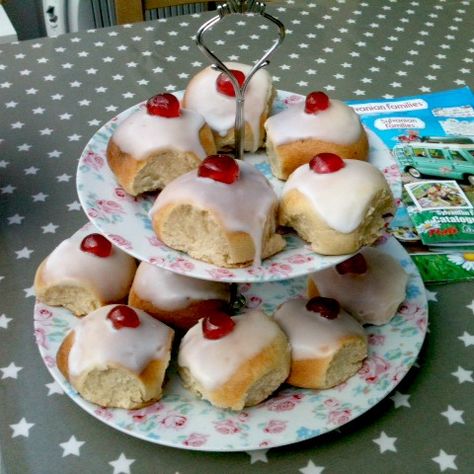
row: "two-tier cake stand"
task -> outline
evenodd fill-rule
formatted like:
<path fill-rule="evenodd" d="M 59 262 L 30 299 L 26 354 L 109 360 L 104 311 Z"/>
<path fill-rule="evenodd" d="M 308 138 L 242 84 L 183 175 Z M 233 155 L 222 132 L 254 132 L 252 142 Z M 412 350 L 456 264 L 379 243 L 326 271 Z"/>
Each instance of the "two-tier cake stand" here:
<path fill-rule="evenodd" d="M 379 248 L 395 257 L 410 275 L 406 300 L 390 323 L 379 327 L 368 327 L 369 355 L 361 371 L 342 385 L 330 390 L 316 391 L 284 386 L 266 401 L 257 406 L 237 412 L 218 409 L 199 399 L 183 388 L 172 366 L 162 400 L 142 410 L 103 409 L 83 400 L 64 379 L 56 367 L 55 358 L 57 350 L 67 332 L 74 327 L 76 320 L 67 310 L 47 306 L 38 301 L 35 306 L 35 329 L 40 352 L 47 367 L 69 397 L 86 411 L 103 422 L 130 435 L 155 443 L 182 448 L 209 451 L 243 451 L 284 445 L 314 437 L 339 427 L 370 409 L 393 389 L 415 361 L 425 336 L 427 317 L 427 306 L 421 279 L 416 268 L 402 247 L 393 239 L 382 239 Z M 94 232 L 94 226 L 120 248 L 137 258 L 169 270 L 196 278 L 238 283 L 238 294 L 245 296 L 247 308 L 260 308 L 270 316 L 280 304 L 291 298 L 305 296 L 307 274 L 343 261 L 347 256 L 325 257 L 315 254 L 308 245 L 292 234 L 286 235 L 287 246 L 284 251 L 263 262 L 261 266 L 238 269 L 226 269 L 195 260 L 162 244 L 153 233 L 148 215 L 152 200 L 148 197 L 132 198 L 121 189 L 106 162 L 105 151 L 109 139 L 118 123 L 138 108 L 139 104 L 123 112 L 103 126 L 86 145 L 78 166 L 77 184 L 80 201 L 91 222 L 80 231 L 86 233 Z M 279 195 L 283 183 L 272 176 L 264 153 L 243 155 L 245 92 L 254 73 L 268 64 L 268 59 L 285 38 L 284 25 L 268 13 L 264 2 L 230 0 L 218 7 L 218 14 L 202 25 L 197 34 L 197 44 L 217 69 L 227 74 L 236 91 L 235 156 L 250 162 L 266 175 Z M 278 27 L 278 39 L 254 65 L 241 87 L 225 65 L 204 43 L 206 32 L 228 15 L 260 15 Z M 390 165 L 390 156 L 374 135 L 370 135 L 372 156 L 379 168 Z M 273 113 L 303 98 L 295 94 L 279 91 Z"/>

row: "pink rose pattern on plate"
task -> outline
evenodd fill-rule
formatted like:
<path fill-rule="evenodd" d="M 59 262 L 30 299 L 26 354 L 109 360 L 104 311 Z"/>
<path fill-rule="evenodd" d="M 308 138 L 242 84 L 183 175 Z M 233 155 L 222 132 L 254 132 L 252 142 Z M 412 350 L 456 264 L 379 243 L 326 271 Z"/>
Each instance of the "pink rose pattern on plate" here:
<path fill-rule="evenodd" d="M 129 434 L 155 443 L 195 450 L 228 451 L 249 450 L 288 444 L 319 435 L 343 425 L 366 411 L 392 391 L 414 362 L 423 342 L 427 323 L 427 304 L 423 285 L 416 269 L 401 246 L 393 239 L 388 239 L 379 247 L 400 261 L 410 275 L 406 300 L 390 323 L 380 327 L 366 326 L 369 342 L 369 356 L 358 373 L 346 382 L 330 390 L 316 391 L 293 388 L 284 385 L 267 400 L 255 407 L 251 407 L 239 412 L 218 409 L 195 397 L 182 387 L 178 376 L 172 367 L 168 375 L 169 381 L 164 388 L 164 396 L 159 402 L 139 410 L 130 411 L 97 407 L 82 400 L 56 370 L 55 356 L 58 348 L 65 335 L 78 320 L 62 308 L 53 308 L 37 302 L 34 315 L 35 335 L 44 362 L 68 396 L 88 412 L 115 428 Z M 306 286 L 306 277 L 289 280 L 257 284 L 243 283 L 240 288 L 252 307 L 260 307 L 270 315 L 285 300 L 303 294 Z"/>
<path fill-rule="evenodd" d="M 153 194 L 135 198 L 128 196 L 118 184 L 106 161 L 105 152 L 109 138 L 118 123 L 144 104 L 138 104 L 120 114 L 101 128 L 88 143 L 80 159 L 77 177 L 79 199 L 88 216 L 105 236 L 115 236 L 114 242 L 124 250 L 141 260 L 150 261 L 151 258 L 160 258 L 158 265 L 178 273 L 186 274 L 198 278 L 234 282 L 249 281 L 253 282 L 276 281 L 305 275 L 341 261 L 344 257 L 325 257 L 314 253 L 311 248 L 293 234 L 286 235 L 287 248 L 273 257 L 263 261 L 261 266 L 232 269 L 228 271 L 204 262 L 197 261 L 182 253 L 171 249 L 159 242 L 152 229 L 148 213 L 154 200 Z M 396 172 L 395 163 L 387 149 L 383 149 L 379 139 L 370 134 L 371 143 L 371 161 L 375 160 L 378 167 L 383 170 L 387 179 L 391 185 L 395 196 L 399 196 L 401 192 L 400 177 Z M 246 155 L 246 160 L 253 164 L 266 175 L 278 193 L 282 186 L 281 182 L 272 176 L 264 153 Z M 303 96 L 280 91 L 276 100 L 275 111 L 304 100 Z"/>

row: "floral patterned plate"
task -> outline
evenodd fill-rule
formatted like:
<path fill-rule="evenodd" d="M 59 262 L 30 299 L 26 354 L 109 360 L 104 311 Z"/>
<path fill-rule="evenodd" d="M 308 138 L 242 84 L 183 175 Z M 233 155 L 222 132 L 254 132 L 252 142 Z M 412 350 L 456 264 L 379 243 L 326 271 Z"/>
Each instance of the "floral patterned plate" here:
<path fill-rule="evenodd" d="M 297 277 L 332 265 L 344 260 L 347 256 L 326 257 L 314 253 L 308 245 L 292 233 L 285 235 L 287 243 L 285 250 L 270 258 L 263 261 L 261 266 L 255 266 L 237 269 L 227 269 L 196 260 L 183 253 L 169 248 L 159 241 L 152 229 L 148 213 L 154 201 L 153 195 L 134 198 L 127 194 L 117 182 L 107 163 L 105 154 L 108 141 L 118 123 L 144 104 L 138 104 L 123 112 L 107 123 L 94 135 L 85 148 L 79 161 L 77 176 L 77 190 L 83 208 L 94 225 L 115 244 L 131 255 L 172 271 L 201 279 L 234 282 L 255 282 L 274 281 Z M 368 131 L 370 147 L 370 161 L 384 172 L 396 198 L 401 196 L 401 181 L 398 169 L 389 151 L 378 137 L 373 132 Z M 283 186 L 283 182 L 272 176 L 266 156 L 262 151 L 256 154 L 247 154 L 245 159 L 255 165 L 270 181 L 278 194 Z M 280 91 L 274 105 L 273 114 L 287 107 L 287 104 L 303 100 L 303 96 Z"/>
<path fill-rule="evenodd" d="M 152 406 L 134 411 L 102 408 L 84 401 L 64 379 L 56 367 L 55 358 L 59 346 L 64 337 L 77 321 L 71 314 L 60 308 L 51 308 L 37 301 L 34 313 L 35 334 L 41 355 L 48 369 L 65 391 L 81 408 L 101 421 L 132 436 L 158 444 L 187 449 L 207 451 L 244 451 L 285 445 L 312 438 L 342 426 L 370 409 L 394 389 L 415 361 L 423 343 L 428 321 L 427 302 L 422 281 L 414 264 L 399 243 L 393 237 L 381 239 L 380 248 L 398 259 L 409 275 L 405 300 L 390 323 L 380 327 L 366 326 L 369 343 L 369 355 L 360 371 L 344 383 L 332 389 L 322 391 L 294 388 L 284 385 L 266 401 L 254 407 L 235 412 L 215 408 L 205 401 L 200 400 L 183 388 L 173 366 L 169 370 L 169 380 L 165 386 L 163 398 Z M 270 315 L 285 300 L 305 294 L 306 277 L 284 281 L 240 284 L 240 292 L 246 296 L 249 308 L 259 307 Z"/>

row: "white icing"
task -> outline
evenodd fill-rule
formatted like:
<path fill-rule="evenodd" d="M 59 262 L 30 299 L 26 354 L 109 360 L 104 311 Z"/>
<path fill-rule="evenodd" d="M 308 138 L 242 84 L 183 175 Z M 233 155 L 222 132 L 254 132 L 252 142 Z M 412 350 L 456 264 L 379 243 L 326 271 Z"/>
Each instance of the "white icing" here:
<path fill-rule="evenodd" d="M 178 357 L 178 363 L 180 367 L 188 368 L 193 377 L 204 387 L 211 390 L 215 389 L 228 381 L 244 362 L 250 359 L 258 354 L 278 336 L 279 328 L 270 318 L 260 311 L 254 310 L 240 316 L 236 316 L 232 318 L 236 323 L 233 331 L 224 337 L 214 340 L 204 338 L 202 331 L 202 322 L 200 321 L 187 332 L 180 345 Z"/>
<path fill-rule="evenodd" d="M 107 257 L 99 257 L 91 253 L 82 251 L 80 247 L 83 238 L 92 233 L 89 226 L 87 230 L 81 229 L 59 244 L 47 258 L 43 267 L 42 277 L 47 285 L 65 284 L 85 286 L 95 293 L 102 302 L 111 302 L 126 296 L 136 267 L 135 259 L 113 245 L 111 254 Z"/>
<path fill-rule="evenodd" d="M 336 319 L 328 319 L 312 311 L 308 311 L 305 306 L 308 300 L 300 299 L 294 299 L 283 304 L 274 314 L 274 319 L 279 323 L 283 330 L 287 334 L 292 350 L 292 360 L 301 360 L 328 357 L 332 355 L 338 350 L 341 337 L 355 335 L 361 335 L 365 337 L 365 332 L 361 325 L 353 318 L 343 310 L 341 309 Z"/>
<path fill-rule="evenodd" d="M 267 179 L 252 165 L 239 160 L 240 177 L 232 184 L 222 183 L 209 178 L 198 177 L 196 169 L 187 173 L 174 180 L 165 187 L 158 196 L 150 212 L 150 216 L 168 204 L 191 203 L 197 208 L 212 211 L 228 232 L 244 232 L 250 235 L 253 240 L 255 248 L 255 262 L 259 264 L 261 257 L 264 226 L 273 206 L 277 204 L 277 197 Z"/>
<path fill-rule="evenodd" d="M 153 152 L 167 150 L 177 150 L 183 152 L 194 152 L 199 158 L 203 159 L 207 156 L 199 138 L 199 132 L 204 124 L 204 118 L 193 110 L 181 109 L 180 117 L 169 118 L 148 114 L 145 107 L 141 109 L 132 114 L 119 124 L 112 137 L 114 141 L 122 151 L 129 154 L 136 160 L 146 159 L 149 154 Z"/>
<path fill-rule="evenodd" d="M 141 262 L 137 270 L 133 284 L 133 288 L 137 296 L 159 308 L 165 310 L 170 311 L 182 309 L 187 307 L 193 302 L 198 301 L 215 299 L 229 301 L 229 285 L 221 282 L 208 281 L 193 278 L 168 271 L 145 262 Z"/>
<path fill-rule="evenodd" d="M 291 105 L 285 110 L 268 118 L 265 124 L 268 140 L 276 146 L 299 140 L 308 139 L 315 139 L 327 142 L 343 145 L 347 145 L 355 142 L 359 139 L 362 130 L 359 118 L 354 110 L 339 100 L 331 99 L 330 106 L 326 109 L 315 114 L 309 114 L 304 112 L 304 101 Z"/>
<path fill-rule="evenodd" d="M 117 305 L 109 305 L 100 308 L 80 320 L 74 329 L 75 335 L 73 344 L 68 357 L 69 373 L 73 376 L 78 376 L 85 371 L 95 368 L 100 368 L 104 369 L 109 366 L 122 366 L 138 374 L 153 360 L 161 360 L 167 357 L 167 342 L 172 331 L 169 327 L 142 311 L 134 308 L 140 318 L 140 325 L 136 328 L 127 328 L 115 329 L 111 321 L 107 319 L 107 313 Z"/>
<path fill-rule="evenodd" d="M 211 128 L 221 136 L 225 136 L 235 125 L 236 98 L 218 92 L 216 88 L 216 80 L 220 72 L 208 67 L 193 78 L 191 85 L 186 92 L 186 107 L 197 111 L 202 114 Z M 269 99 L 271 87 L 271 76 L 265 69 L 259 69 L 252 78 L 247 88 L 245 96 L 244 115 L 245 120 L 251 128 L 254 139 L 252 151 L 257 151 L 260 140 L 260 119 Z M 237 69 L 247 75 L 251 68 L 249 65 L 231 62 L 226 62 L 225 65 L 230 69 Z"/>
<path fill-rule="evenodd" d="M 361 275 L 347 273 L 343 275 L 339 274 L 334 267 L 327 268 L 310 276 L 316 285 L 320 295 L 338 300 L 343 307 L 363 324 L 367 323 L 376 324 L 385 324 L 394 316 L 399 305 L 405 298 L 405 292 L 408 276 L 399 263 L 391 256 L 368 246 L 359 252 L 364 256 L 367 263 L 367 271 Z"/>
<path fill-rule="evenodd" d="M 342 233 L 349 233 L 358 228 L 366 214 L 376 194 L 383 189 L 388 189 L 388 185 L 382 173 L 374 166 L 366 162 L 355 160 L 344 160 L 345 166 L 336 172 L 323 174 L 319 174 L 311 170 L 308 164 L 302 165 L 291 174 L 283 189 L 283 196 L 294 188 L 308 198 L 318 215 L 333 229 Z"/>

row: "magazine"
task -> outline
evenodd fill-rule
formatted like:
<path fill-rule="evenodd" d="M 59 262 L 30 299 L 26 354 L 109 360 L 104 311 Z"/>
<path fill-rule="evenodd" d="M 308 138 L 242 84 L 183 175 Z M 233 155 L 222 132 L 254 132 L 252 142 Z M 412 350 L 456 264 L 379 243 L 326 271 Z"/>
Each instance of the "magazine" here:
<path fill-rule="evenodd" d="M 444 282 L 474 279 L 474 95 L 468 87 L 416 96 L 387 99 L 381 99 L 347 102 L 360 116 L 363 124 L 377 135 L 390 150 L 399 168 L 403 190 L 401 202 L 389 229 L 404 245 L 419 268 L 425 282 Z"/>

